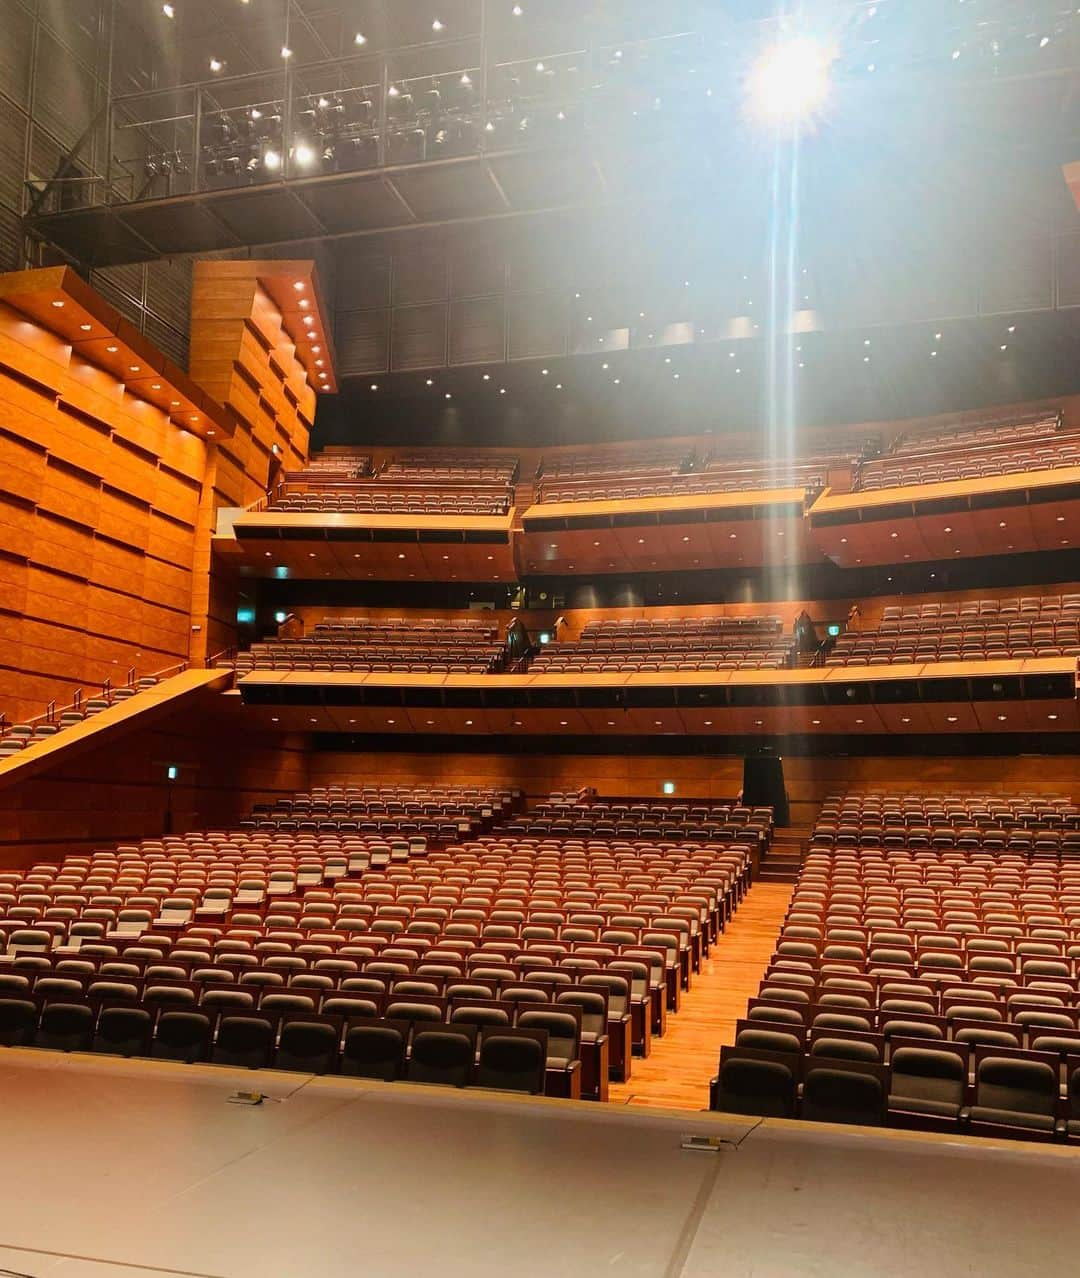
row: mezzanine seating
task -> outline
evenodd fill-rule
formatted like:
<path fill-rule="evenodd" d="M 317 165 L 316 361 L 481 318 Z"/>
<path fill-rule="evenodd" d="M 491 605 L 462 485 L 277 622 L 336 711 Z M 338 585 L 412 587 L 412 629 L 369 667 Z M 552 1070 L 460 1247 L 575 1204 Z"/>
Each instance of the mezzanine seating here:
<path fill-rule="evenodd" d="M 498 637 L 499 625 L 483 620 L 459 619 L 381 619 L 341 617 L 318 622 L 303 639 L 278 639 L 254 643 L 248 652 L 238 654 L 235 661 L 238 672 L 260 669 L 369 672 L 401 670 L 424 673 L 430 672 L 484 674 L 502 669 L 507 651 Z"/>
<path fill-rule="evenodd" d="M 1058 416 L 1018 423 L 994 423 L 951 433 L 939 432 L 923 436 L 915 435 L 903 437 L 885 457 L 863 463 L 856 487 L 865 491 L 898 486 L 944 482 L 1080 465 L 1080 434 L 1062 432 Z"/>
<path fill-rule="evenodd" d="M 645 620 L 589 622 L 576 640 L 561 640 L 541 648 L 530 668 L 537 673 L 582 672 L 613 670 L 644 671 L 657 670 L 776 669 L 792 664 L 794 656 L 794 637 L 785 637 L 779 617 L 751 618 L 706 617 L 653 622 Z"/>
<path fill-rule="evenodd" d="M 1037 596 L 886 607 L 876 625 L 850 630 L 841 635 L 825 660 L 825 665 L 842 666 L 905 664 L 911 662 L 1010 659 L 1080 655 L 1080 594 Z"/>

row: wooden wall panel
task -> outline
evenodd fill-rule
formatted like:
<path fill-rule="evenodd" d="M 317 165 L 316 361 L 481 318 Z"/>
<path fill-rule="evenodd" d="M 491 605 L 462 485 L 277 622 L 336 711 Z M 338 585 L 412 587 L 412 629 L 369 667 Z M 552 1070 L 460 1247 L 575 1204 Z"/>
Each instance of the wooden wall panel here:
<path fill-rule="evenodd" d="M 245 729 L 243 709 L 238 699 L 208 690 L 173 714 L 144 727 L 134 724 L 128 734 L 113 738 L 107 750 L 86 752 L 66 762 L 60 761 L 30 781 L 0 789 L 0 867 L 16 867 L 164 833 L 170 809 L 173 832 L 232 827 L 249 812 L 252 804 L 307 788 L 306 738 L 252 733 Z M 171 785 L 165 776 L 168 764 L 179 765 L 179 780 Z"/>
<path fill-rule="evenodd" d="M 50 700 L 66 705 L 80 687 L 92 693 L 108 677 L 122 681 L 130 667 L 149 674 L 188 658 L 194 540 L 206 448 L 199 439 L 179 430 L 159 410 L 129 394 L 115 377 L 73 355 L 70 347 L 5 306 L 0 306 L 0 639 L 0 710 L 12 721 L 42 713 Z"/>
<path fill-rule="evenodd" d="M 266 275 L 280 275 L 290 263 L 230 262 L 210 261 L 197 264 L 194 275 L 190 367 L 193 378 L 230 410 L 235 428 L 231 438 L 212 446 L 203 481 L 195 565 L 193 657 L 202 659 L 234 644 L 236 635 L 235 609 L 236 597 L 235 569 L 226 562 L 212 557 L 211 546 L 219 509 L 248 506 L 264 497 L 273 465 L 278 462 L 283 470 L 301 469 L 307 460 L 316 399 L 280 309 L 262 283 Z M 310 263 L 295 263 L 295 273 L 308 279 L 317 302 L 317 287 Z"/>
<path fill-rule="evenodd" d="M 355 783 L 374 776 L 389 784 L 465 783 L 518 786 L 536 798 L 555 790 L 593 784 L 602 795 L 661 796 L 663 781 L 675 781 L 677 797 L 721 798 L 734 796 L 742 787 L 742 756 L 689 757 L 604 755 L 590 756 L 473 754 L 356 753 L 318 752 L 311 755 L 309 778 L 312 785 Z M 785 776 L 795 824 L 809 821 L 827 795 L 849 789 L 925 792 L 1026 790 L 1067 795 L 1080 802 L 1080 780 L 1074 755 L 1007 758 L 933 757 L 784 757 Z"/>

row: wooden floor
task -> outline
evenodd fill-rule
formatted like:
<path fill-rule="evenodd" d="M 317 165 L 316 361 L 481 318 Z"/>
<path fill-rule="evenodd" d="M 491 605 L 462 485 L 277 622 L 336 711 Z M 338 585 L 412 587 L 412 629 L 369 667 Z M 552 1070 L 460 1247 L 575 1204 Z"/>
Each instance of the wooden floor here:
<path fill-rule="evenodd" d="M 684 998 L 678 1015 L 669 1014 L 665 1036 L 654 1040 L 648 1060 L 634 1059 L 630 1083 L 610 1085 L 610 1103 L 628 1105 L 649 1105 L 696 1110 L 707 1108 L 709 1081 L 715 1075 L 721 1045 L 733 1043 L 736 1021 L 745 1016 L 748 999 L 757 993 L 759 983 L 772 952 L 793 891 L 791 884 L 756 882 L 750 890 Z"/>

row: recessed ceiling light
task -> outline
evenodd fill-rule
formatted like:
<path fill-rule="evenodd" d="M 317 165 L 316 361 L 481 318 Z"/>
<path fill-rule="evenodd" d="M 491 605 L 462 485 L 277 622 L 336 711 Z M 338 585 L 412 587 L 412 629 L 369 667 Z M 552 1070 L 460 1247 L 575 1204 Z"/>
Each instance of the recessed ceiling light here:
<path fill-rule="evenodd" d="M 429 378 L 425 380 L 427 386 L 432 386 L 433 384 L 433 379 Z"/>
<path fill-rule="evenodd" d="M 1051 713 L 1046 716 L 1050 720 L 1055 721 L 1058 719 L 1058 715 L 1055 713 Z"/>
<path fill-rule="evenodd" d="M 84 332 L 88 332 L 92 331 L 92 325 L 88 323 L 80 324 L 80 330 Z"/>
<path fill-rule="evenodd" d="M 901 722 L 905 724 L 909 724 L 912 720 L 908 717 L 902 717 Z"/>
<path fill-rule="evenodd" d="M 307 310 L 310 306 L 310 300 L 305 298 L 304 298 L 299 301 L 299 307 L 303 310 Z"/>
<path fill-rule="evenodd" d="M 465 725 L 468 726 L 472 726 L 474 721 L 470 719 L 466 719 L 468 720 L 465 720 Z"/>
<path fill-rule="evenodd" d="M 152 383 L 151 389 L 156 390 L 161 390 L 161 383 Z"/>
<path fill-rule="evenodd" d="M 812 725 L 816 726 L 820 726 L 821 722 L 820 719 L 812 719 L 811 721 Z"/>
<path fill-rule="evenodd" d="M 403 560 L 407 557 L 406 556 L 404 552 L 402 552 L 398 554 L 398 555 L 399 560 Z"/>
<path fill-rule="evenodd" d="M 114 353 L 118 352 L 118 346 L 114 345 L 110 345 L 106 347 L 107 353 Z"/>
<path fill-rule="evenodd" d="M 998 714 L 997 718 L 999 722 L 1003 722 L 1007 720 L 1007 716 L 1004 714 Z"/>
<path fill-rule="evenodd" d="M 432 23 L 432 30 L 435 32 L 440 32 L 445 29 L 445 25 L 437 16 Z"/>
<path fill-rule="evenodd" d="M 951 715 L 947 717 L 947 722 L 954 723 L 958 721 L 958 717 Z"/>

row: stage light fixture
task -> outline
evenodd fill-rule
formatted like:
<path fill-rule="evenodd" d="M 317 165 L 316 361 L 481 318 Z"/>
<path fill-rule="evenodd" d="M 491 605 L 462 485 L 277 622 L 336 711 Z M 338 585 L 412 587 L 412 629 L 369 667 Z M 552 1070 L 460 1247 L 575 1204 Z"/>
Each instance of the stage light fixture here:
<path fill-rule="evenodd" d="M 808 117 L 823 106 L 829 92 L 830 68 L 834 55 L 828 46 L 807 37 L 798 37 L 773 46 L 765 51 L 752 69 L 748 85 L 751 104 L 756 115 L 773 122 L 793 121 Z"/>
<path fill-rule="evenodd" d="M 297 163 L 303 167 L 309 167 L 315 160 L 316 156 L 314 151 L 308 144 L 300 144 L 295 148 L 294 155 Z"/>
<path fill-rule="evenodd" d="M 175 9 L 173 5 L 169 3 L 163 3 L 162 8 L 162 12 L 165 17 L 172 20 L 175 16 Z"/>
<path fill-rule="evenodd" d="M 212 73 L 219 73 L 223 68 L 224 64 L 218 59 L 212 56 L 209 61 L 209 67 Z"/>
<path fill-rule="evenodd" d="M 279 169 L 281 164 L 281 158 L 280 153 L 271 148 L 266 151 L 263 155 L 262 161 L 265 168 L 269 171 L 275 171 Z"/>

